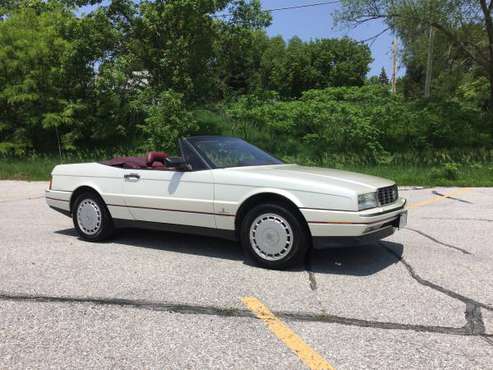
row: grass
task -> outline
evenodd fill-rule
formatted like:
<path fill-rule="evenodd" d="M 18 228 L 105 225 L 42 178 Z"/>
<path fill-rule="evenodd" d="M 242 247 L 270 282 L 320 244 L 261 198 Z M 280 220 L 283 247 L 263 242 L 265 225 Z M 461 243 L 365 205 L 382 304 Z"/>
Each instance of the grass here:
<path fill-rule="evenodd" d="M 24 160 L 14 159 L 0 159 L 0 180 L 15 180 L 38 181 L 45 181 L 49 180 L 50 174 L 54 166 L 59 163 L 59 160 L 48 158 L 41 158 L 39 159 L 28 159 Z"/>
<path fill-rule="evenodd" d="M 463 165 L 458 165 L 451 171 L 447 171 L 446 167 L 437 167 L 410 165 L 358 165 L 340 165 L 335 167 L 341 169 L 363 173 L 395 180 L 399 185 L 432 186 L 463 186 L 486 187 L 493 187 L 493 163 L 487 163 L 485 164 Z M 8 180 L 45 181 L 49 180 L 49 175 L 54 166 L 58 164 L 59 160 L 55 158 L 44 157 L 46 158 L 19 160 L 21 159 L 0 159 L 0 180 Z M 81 162 L 81 160 L 74 160 L 71 162 Z"/>
<path fill-rule="evenodd" d="M 471 187 L 493 187 L 493 165 L 483 165 L 481 168 L 468 166 L 459 166 L 455 178 L 447 178 L 447 174 L 442 174 L 442 169 L 438 167 L 425 167 L 413 165 L 409 166 L 385 165 L 377 165 L 373 166 L 347 166 L 342 169 L 373 175 L 394 180 L 400 186 L 410 185 L 421 186 L 448 186 Z"/>

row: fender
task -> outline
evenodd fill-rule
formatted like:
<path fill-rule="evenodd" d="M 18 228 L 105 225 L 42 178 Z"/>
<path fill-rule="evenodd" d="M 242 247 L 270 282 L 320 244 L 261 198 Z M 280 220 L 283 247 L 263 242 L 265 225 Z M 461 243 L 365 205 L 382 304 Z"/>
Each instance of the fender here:
<path fill-rule="evenodd" d="M 238 203 L 238 210 L 244 202 L 253 196 L 265 193 L 271 193 L 279 195 L 289 200 L 299 208 L 303 206 L 301 200 L 293 194 L 287 190 L 283 189 L 271 188 L 255 188 L 250 191 L 244 195 L 242 199 Z"/>

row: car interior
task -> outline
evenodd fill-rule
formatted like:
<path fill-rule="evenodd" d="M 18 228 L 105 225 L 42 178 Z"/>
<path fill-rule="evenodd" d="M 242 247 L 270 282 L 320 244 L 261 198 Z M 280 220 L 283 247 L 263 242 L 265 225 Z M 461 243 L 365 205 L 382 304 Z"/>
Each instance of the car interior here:
<path fill-rule="evenodd" d="M 100 163 L 111 166 L 128 169 L 141 169 L 150 170 L 173 171 L 194 171 L 208 168 L 203 161 L 195 154 L 191 148 L 191 146 L 180 139 L 178 145 L 181 156 L 173 157 L 167 153 L 162 151 L 151 151 L 145 156 L 132 156 L 116 157 L 109 160 L 101 161 Z"/>
<path fill-rule="evenodd" d="M 166 164 L 166 158 L 168 158 L 168 154 L 164 152 L 152 151 L 145 156 L 141 157 L 134 156 L 122 157 L 117 157 L 110 160 L 103 161 L 100 163 L 111 166 L 129 169 L 141 169 L 164 170 L 177 170 L 173 167 L 168 167 Z"/>

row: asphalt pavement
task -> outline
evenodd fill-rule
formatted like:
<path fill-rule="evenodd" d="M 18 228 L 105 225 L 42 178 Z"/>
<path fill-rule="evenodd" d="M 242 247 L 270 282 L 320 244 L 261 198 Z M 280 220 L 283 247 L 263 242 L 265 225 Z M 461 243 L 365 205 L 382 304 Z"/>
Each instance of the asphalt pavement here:
<path fill-rule="evenodd" d="M 493 188 L 404 188 L 400 190 L 410 205 L 407 228 L 396 232 L 392 237 L 372 246 L 311 252 L 304 266 L 288 271 L 271 271 L 254 266 L 252 261 L 245 260 L 238 244 L 218 239 L 142 230 L 121 230 L 111 242 L 91 243 L 78 239 L 70 219 L 48 208 L 44 200 L 45 182 L 0 181 L 0 368 L 150 368 L 191 369 L 217 368 L 252 369 L 302 369 L 314 364 L 306 357 L 315 352 L 335 369 L 389 368 L 422 369 L 448 368 L 493 369 Z M 276 322 L 245 305 L 245 296 L 255 299 L 275 317 Z M 299 351 L 294 347 L 300 342 L 305 344 Z"/>

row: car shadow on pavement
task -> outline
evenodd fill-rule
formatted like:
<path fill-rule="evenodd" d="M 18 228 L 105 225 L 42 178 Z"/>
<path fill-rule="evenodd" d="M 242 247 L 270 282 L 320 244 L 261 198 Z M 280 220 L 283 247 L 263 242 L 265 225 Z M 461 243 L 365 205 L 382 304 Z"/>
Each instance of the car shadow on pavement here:
<path fill-rule="evenodd" d="M 398 262 L 403 252 L 403 245 L 399 243 L 384 241 L 366 246 L 360 246 L 322 250 L 312 250 L 308 258 L 307 269 L 316 273 L 320 273 L 344 275 L 365 276 L 374 274 Z M 394 254 L 389 252 L 390 248 Z"/>
<path fill-rule="evenodd" d="M 147 248 L 186 254 L 199 255 L 216 258 L 244 261 L 245 265 L 257 266 L 251 258 L 245 258 L 240 243 L 217 238 L 169 232 L 137 229 L 119 229 L 111 240 L 107 242 L 138 248 Z M 367 276 L 382 270 L 391 265 L 398 262 L 397 256 L 401 257 L 403 250 L 402 244 L 387 242 L 373 245 L 356 247 L 336 248 L 324 250 L 311 250 L 307 257 L 305 265 L 293 268 L 287 271 L 299 272 L 306 270 L 317 273 L 351 275 L 358 276 Z M 55 231 L 57 234 L 78 237 L 77 231 L 73 228 Z M 395 256 L 390 253 L 385 247 L 392 249 Z"/>
<path fill-rule="evenodd" d="M 139 229 L 125 228 L 116 231 L 114 236 L 106 243 L 112 243 L 139 248 L 146 248 L 187 254 L 200 255 L 210 257 L 235 260 L 243 260 L 244 257 L 239 243 L 218 238 L 161 231 Z M 76 237 L 81 240 L 74 228 L 56 231 L 56 233 Z"/>

